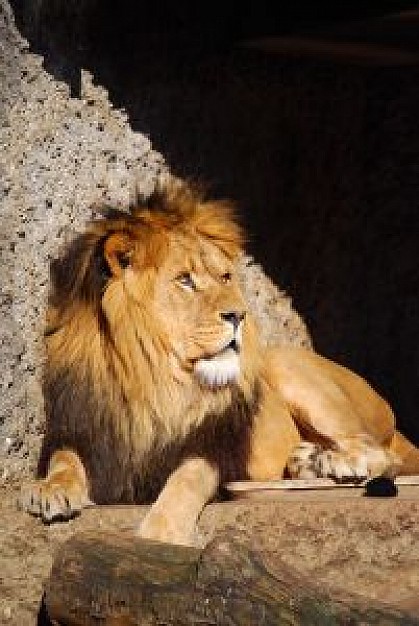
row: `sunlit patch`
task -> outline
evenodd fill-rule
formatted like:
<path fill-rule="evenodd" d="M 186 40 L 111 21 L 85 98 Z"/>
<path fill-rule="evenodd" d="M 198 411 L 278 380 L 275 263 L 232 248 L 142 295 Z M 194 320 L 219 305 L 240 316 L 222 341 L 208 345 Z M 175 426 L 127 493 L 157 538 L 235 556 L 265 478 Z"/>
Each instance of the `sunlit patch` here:
<path fill-rule="evenodd" d="M 211 358 L 206 358 L 198 360 L 195 364 L 195 372 L 202 384 L 211 387 L 222 387 L 230 383 L 237 382 L 240 374 L 240 358 L 237 350 L 232 347 L 227 347 L 224 351 Z"/>

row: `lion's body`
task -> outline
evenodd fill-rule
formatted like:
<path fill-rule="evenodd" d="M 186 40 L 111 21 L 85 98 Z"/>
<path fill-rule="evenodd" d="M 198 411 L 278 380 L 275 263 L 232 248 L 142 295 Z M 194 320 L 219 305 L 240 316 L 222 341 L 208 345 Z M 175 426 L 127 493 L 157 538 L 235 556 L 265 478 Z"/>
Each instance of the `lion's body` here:
<path fill-rule="evenodd" d="M 234 276 L 234 265 L 242 245 L 241 233 L 226 204 L 205 202 L 188 189 L 171 188 L 152 208 L 133 211 L 132 215 L 116 214 L 96 223 L 70 246 L 65 256 L 53 266 L 53 286 L 47 336 L 47 364 L 45 378 L 47 429 L 39 466 L 40 480 L 31 491 L 28 509 L 48 519 L 72 514 L 91 499 L 97 503 L 156 501 L 140 530 L 141 535 L 187 544 L 202 506 L 215 495 L 220 484 L 237 479 L 268 479 L 288 474 L 293 476 L 330 475 L 340 480 L 395 472 L 399 463 L 392 448 L 402 457 L 399 471 L 403 471 L 403 457 L 409 457 L 409 469 L 419 467 L 419 454 L 412 444 L 396 435 L 393 415 L 387 403 L 359 376 L 306 350 L 291 348 L 261 349 L 256 330 Z"/>

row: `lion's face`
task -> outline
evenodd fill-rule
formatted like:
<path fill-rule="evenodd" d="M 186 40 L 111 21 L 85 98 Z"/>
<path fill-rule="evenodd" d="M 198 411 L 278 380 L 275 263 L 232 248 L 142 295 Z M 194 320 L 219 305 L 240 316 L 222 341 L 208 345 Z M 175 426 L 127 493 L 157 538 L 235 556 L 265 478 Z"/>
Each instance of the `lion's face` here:
<path fill-rule="evenodd" d="M 67 298 L 72 304 L 58 311 L 68 320 L 88 310 L 98 322 L 100 345 L 107 347 L 104 353 L 112 362 L 112 369 L 134 389 L 136 379 L 148 377 L 151 388 L 156 375 L 169 372 L 175 379 L 189 381 L 191 374 L 203 387 L 220 388 L 235 382 L 242 383 L 241 373 L 247 381 L 251 374 L 243 358 L 252 341 L 251 323 L 246 316 L 246 307 L 235 273 L 235 265 L 242 249 L 242 233 L 228 204 L 205 202 L 187 189 L 166 193 L 158 207 L 136 209 L 129 215 L 118 213 L 114 216 L 93 224 L 91 230 L 76 241 L 56 278 L 56 300 L 59 305 Z M 77 272 L 71 274 L 64 269 L 77 266 Z M 86 341 L 86 354 L 91 348 Z M 103 316 L 106 324 L 99 322 Z"/>
<path fill-rule="evenodd" d="M 171 349 L 183 367 L 193 371 L 202 384 L 218 387 L 237 380 L 240 372 L 243 343 L 243 332 L 246 322 L 246 307 L 236 279 L 234 263 L 215 244 L 200 238 L 191 239 L 186 236 L 178 236 L 171 239 L 163 263 L 157 270 L 153 302 L 153 309 L 171 344 Z"/>

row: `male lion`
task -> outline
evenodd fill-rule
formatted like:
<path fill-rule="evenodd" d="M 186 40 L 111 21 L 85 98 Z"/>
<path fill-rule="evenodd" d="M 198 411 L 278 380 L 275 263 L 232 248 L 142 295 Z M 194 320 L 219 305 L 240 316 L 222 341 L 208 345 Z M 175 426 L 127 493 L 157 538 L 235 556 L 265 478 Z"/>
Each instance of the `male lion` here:
<path fill-rule="evenodd" d="M 395 430 L 392 409 L 361 377 L 305 349 L 285 348 L 261 349 L 256 328 L 235 277 L 235 262 L 242 249 L 242 233 L 227 202 L 210 202 L 190 187 L 173 185 L 154 195 L 149 204 L 126 213 L 109 212 L 106 218 L 95 222 L 69 246 L 63 257 L 52 264 L 52 290 L 46 338 L 47 358 L 44 386 L 47 416 L 47 427 L 39 464 L 39 478 L 30 489 L 23 503 L 27 510 L 47 521 L 71 517 L 88 503 L 127 503 L 154 502 L 139 529 L 140 536 L 181 544 L 193 542 L 196 522 L 204 504 L 216 496 L 220 484 L 239 479 L 265 480 L 286 475 L 293 477 L 334 477 L 338 482 L 419 470 L 419 451 Z"/>

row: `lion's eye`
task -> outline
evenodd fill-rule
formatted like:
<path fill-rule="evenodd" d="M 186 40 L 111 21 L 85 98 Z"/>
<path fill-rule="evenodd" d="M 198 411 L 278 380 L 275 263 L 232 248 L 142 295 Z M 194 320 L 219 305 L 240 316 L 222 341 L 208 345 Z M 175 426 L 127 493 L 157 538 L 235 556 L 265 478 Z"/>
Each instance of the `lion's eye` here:
<path fill-rule="evenodd" d="M 190 273 L 188 272 L 184 272 L 179 275 L 178 275 L 176 279 L 179 284 L 184 288 L 192 291 L 196 290 L 196 285 Z"/>
<path fill-rule="evenodd" d="M 232 276 L 231 272 L 225 272 L 221 277 L 221 281 L 225 284 L 227 284 L 231 282 L 232 278 Z"/>

